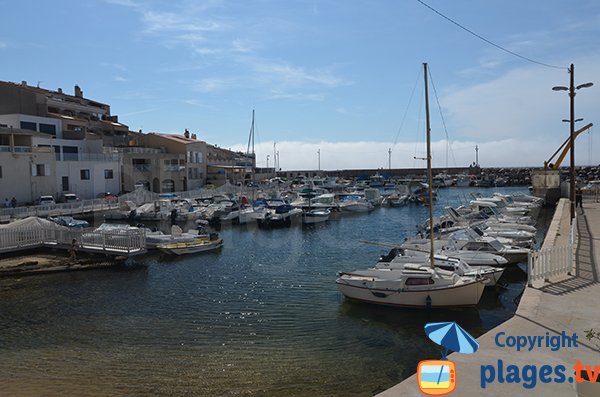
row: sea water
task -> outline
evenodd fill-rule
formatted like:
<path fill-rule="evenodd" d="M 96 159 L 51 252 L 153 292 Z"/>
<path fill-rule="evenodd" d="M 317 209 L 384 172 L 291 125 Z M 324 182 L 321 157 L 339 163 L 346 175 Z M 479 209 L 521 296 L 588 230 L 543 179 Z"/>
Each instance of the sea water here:
<path fill-rule="evenodd" d="M 224 246 L 220 252 L 176 257 L 155 253 L 133 258 L 125 267 L 0 279 L 0 394 L 11 396 L 41 395 L 218 396 L 372 396 L 413 374 L 420 359 L 438 359 L 439 348 L 425 337 L 422 326 L 429 321 L 456 321 L 476 337 L 512 316 L 527 277 L 520 266 L 508 269 L 502 281 L 506 288 L 486 290 L 477 308 L 433 311 L 404 310 L 347 302 L 335 287 L 336 272 L 368 268 L 389 248 L 360 241 L 393 244 L 415 234 L 416 226 L 428 218 L 428 208 L 411 205 L 398 208 L 380 208 L 368 214 L 345 216 L 321 225 L 268 230 L 240 226 L 221 229 Z M 435 212 L 439 214 L 445 205 L 457 205 L 469 199 L 468 193 L 475 190 L 489 196 L 495 189 L 449 189 L 440 190 Z M 525 192 L 525 188 L 502 188 L 499 192 Z M 541 223 L 540 239 L 548 224 L 547 213 Z"/>

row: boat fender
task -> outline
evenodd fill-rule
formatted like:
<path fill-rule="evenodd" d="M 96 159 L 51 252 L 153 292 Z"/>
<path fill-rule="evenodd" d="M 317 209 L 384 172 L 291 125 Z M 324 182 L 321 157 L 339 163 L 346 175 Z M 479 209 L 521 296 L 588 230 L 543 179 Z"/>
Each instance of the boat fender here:
<path fill-rule="evenodd" d="M 432 300 L 429 294 L 426 298 L 426 308 L 429 309 L 430 309 L 432 304 Z"/>

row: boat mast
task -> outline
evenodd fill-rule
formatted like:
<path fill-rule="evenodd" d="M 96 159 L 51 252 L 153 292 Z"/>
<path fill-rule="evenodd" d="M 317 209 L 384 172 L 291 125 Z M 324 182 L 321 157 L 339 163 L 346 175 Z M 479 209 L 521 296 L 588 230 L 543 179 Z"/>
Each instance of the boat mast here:
<path fill-rule="evenodd" d="M 251 155 L 252 153 L 251 182 L 252 180 L 252 201 L 254 201 L 255 169 L 256 162 L 255 155 L 254 135 L 255 121 L 255 112 L 253 108 L 252 113 L 252 119 L 248 142 L 247 153 L 248 155 L 250 152 L 250 148 L 252 148 Z M 245 183 L 245 179 L 242 184 L 243 186 Z"/>
<path fill-rule="evenodd" d="M 433 203 L 432 180 L 431 148 L 431 136 L 430 119 L 428 95 L 428 67 L 427 63 L 423 63 L 424 69 L 425 97 L 426 122 L 427 136 L 427 169 L 429 205 L 430 253 L 430 266 L 433 270 L 435 268 L 434 261 L 434 246 Z"/>

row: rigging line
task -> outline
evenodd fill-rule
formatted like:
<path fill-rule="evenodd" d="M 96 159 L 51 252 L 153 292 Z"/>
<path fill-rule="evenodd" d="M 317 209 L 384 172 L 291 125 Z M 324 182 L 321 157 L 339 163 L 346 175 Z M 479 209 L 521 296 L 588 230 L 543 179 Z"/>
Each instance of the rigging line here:
<path fill-rule="evenodd" d="M 417 74 L 417 78 L 415 79 L 415 83 L 412 90 L 409 100 L 400 124 L 394 143 L 392 147 L 395 147 L 402 129 L 409 109 L 412 102 L 413 97 L 418 83 L 421 77 L 421 72 L 420 70 Z"/>
<path fill-rule="evenodd" d="M 440 103 L 436 88 L 431 72 L 430 68 L 428 68 L 428 72 L 431 83 L 436 101 L 440 115 L 443 126 L 445 132 L 446 142 L 446 168 L 448 168 L 448 150 L 449 148 L 455 165 L 456 167 L 456 162 L 452 148 L 450 144 L 447 128 Z"/>
<path fill-rule="evenodd" d="M 512 55 L 532 63 L 551 68 L 560 69 L 569 69 L 565 67 L 553 65 L 537 61 L 519 54 L 497 44 L 496 44 L 489 40 L 474 32 L 445 15 L 435 9 L 421 0 L 415 0 L 435 13 L 447 20 L 453 24 L 474 36 L 487 43 L 499 49 Z"/>

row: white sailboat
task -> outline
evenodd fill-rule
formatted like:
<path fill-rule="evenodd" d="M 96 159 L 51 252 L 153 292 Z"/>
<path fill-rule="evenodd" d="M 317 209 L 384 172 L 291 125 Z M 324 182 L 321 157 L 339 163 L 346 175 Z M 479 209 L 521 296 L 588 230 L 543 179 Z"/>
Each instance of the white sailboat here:
<path fill-rule="evenodd" d="M 434 307 L 475 306 L 479 301 L 488 279 L 484 277 L 468 277 L 460 276 L 454 272 L 440 269 L 435 267 L 435 263 L 433 234 L 431 234 L 430 247 L 429 266 L 421 264 L 405 264 L 399 269 L 372 269 L 339 274 L 336 282 L 339 289 L 347 298 L 373 304 L 403 307 L 425 308 Z M 427 81 L 427 65 L 425 62 L 424 69 L 426 116 L 427 126 L 427 162 L 429 193 L 430 229 L 433 230 L 433 195 L 431 190 L 432 182 L 430 124 L 429 115 Z"/>

